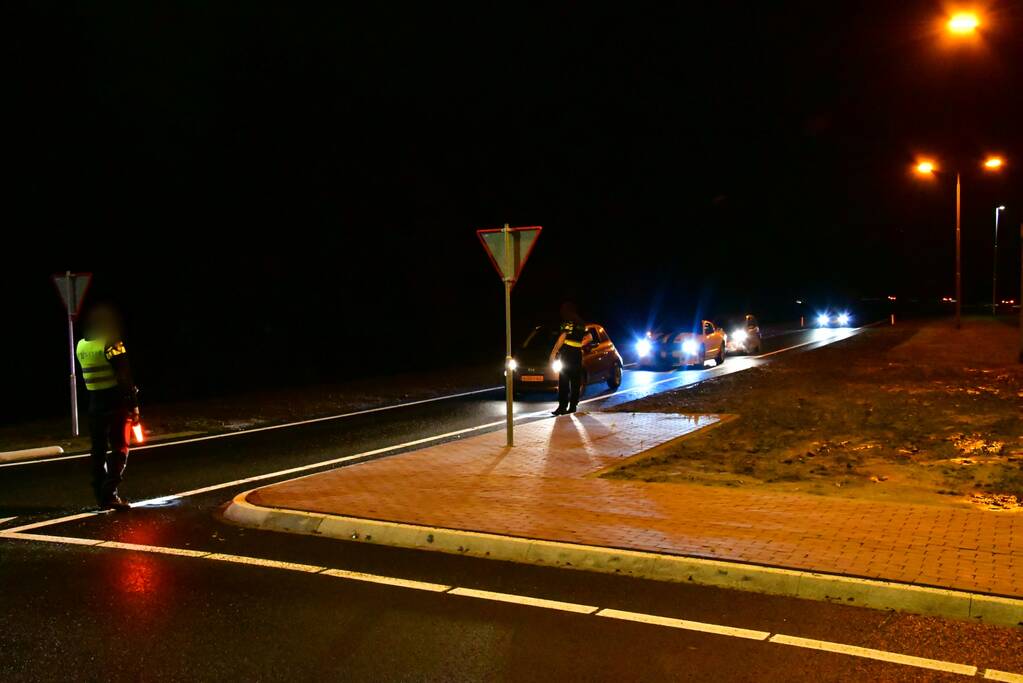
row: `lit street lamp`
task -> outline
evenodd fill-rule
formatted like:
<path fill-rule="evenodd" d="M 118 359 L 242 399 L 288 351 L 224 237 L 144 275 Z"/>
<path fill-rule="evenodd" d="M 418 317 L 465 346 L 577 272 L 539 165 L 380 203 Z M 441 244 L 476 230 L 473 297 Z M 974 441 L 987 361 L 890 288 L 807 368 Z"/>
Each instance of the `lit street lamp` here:
<path fill-rule="evenodd" d="M 947 28 L 950 33 L 957 35 L 968 35 L 974 33 L 980 24 L 979 18 L 976 14 L 969 12 L 959 12 L 950 17 L 947 24 Z"/>
<path fill-rule="evenodd" d="M 961 305 L 962 299 L 961 278 L 961 174 L 957 171 L 955 175 L 956 179 L 956 208 L 955 231 L 955 324 L 957 329 L 961 327 Z M 936 164 L 930 160 L 920 160 L 915 167 L 916 173 L 926 176 L 935 176 L 938 172 Z M 1004 160 L 1000 157 L 988 157 L 983 163 L 985 170 L 994 171 L 1000 170 L 1004 165 Z"/>
<path fill-rule="evenodd" d="M 998 254 L 998 244 L 999 216 L 1001 212 L 1005 210 L 1005 206 L 997 206 L 995 210 L 994 254 L 993 263 L 992 292 L 992 300 L 993 316 L 997 311 L 997 276 Z"/>

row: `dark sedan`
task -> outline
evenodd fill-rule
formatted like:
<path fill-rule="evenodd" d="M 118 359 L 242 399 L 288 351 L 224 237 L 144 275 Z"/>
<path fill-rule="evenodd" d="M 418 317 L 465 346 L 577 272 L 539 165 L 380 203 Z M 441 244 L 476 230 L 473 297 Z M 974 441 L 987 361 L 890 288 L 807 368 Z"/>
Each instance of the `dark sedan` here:
<path fill-rule="evenodd" d="M 565 338 L 557 326 L 540 325 L 534 329 L 514 356 L 512 365 L 514 389 L 517 393 L 532 391 L 549 391 L 557 389 L 560 369 L 557 355 Z M 615 346 L 601 325 L 589 323 L 587 327 L 587 342 L 583 349 L 584 385 L 605 382 L 612 390 L 621 385 L 623 361 Z"/>

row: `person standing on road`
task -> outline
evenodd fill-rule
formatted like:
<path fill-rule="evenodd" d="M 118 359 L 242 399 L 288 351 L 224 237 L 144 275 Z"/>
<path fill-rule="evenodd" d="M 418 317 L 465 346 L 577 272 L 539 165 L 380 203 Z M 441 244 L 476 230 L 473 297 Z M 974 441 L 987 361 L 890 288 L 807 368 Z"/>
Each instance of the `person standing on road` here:
<path fill-rule="evenodd" d="M 572 304 L 566 303 L 561 306 L 561 329 L 563 340 L 557 356 L 560 362 L 559 381 L 559 405 L 551 414 L 557 416 L 576 412 L 577 406 L 582 389 L 583 374 L 583 349 L 589 342 L 590 338 L 586 331 L 585 325 Z"/>
<path fill-rule="evenodd" d="M 100 305 L 88 311 L 85 322 L 85 336 L 77 343 L 76 354 L 90 398 L 89 413 L 91 444 L 92 485 L 100 509 L 124 510 L 130 507 L 118 495 L 118 487 L 122 480 L 128 457 L 131 429 L 140 419 L 136 388 L 132 380 L 125 346 L 122 339 L 118 317 L 111 307 Z"/>

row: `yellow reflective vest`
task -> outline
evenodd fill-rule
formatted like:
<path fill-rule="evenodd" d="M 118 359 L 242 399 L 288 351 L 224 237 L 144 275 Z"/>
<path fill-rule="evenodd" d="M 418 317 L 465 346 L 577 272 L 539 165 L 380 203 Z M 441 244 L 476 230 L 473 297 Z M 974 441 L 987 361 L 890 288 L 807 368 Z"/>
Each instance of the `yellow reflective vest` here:
<path fill-rule="evenodd" d="M 110 358 L 127 353 L 122 341 L 108 346 L 103 340 L 89 340 L 83 339 L 78 342 L 76 349 L 76 355 L 82 369 L 86 387 L 90 391 L 97 391 L 117 387 L 117 381 L 113 366 L 110 362 Z"/>

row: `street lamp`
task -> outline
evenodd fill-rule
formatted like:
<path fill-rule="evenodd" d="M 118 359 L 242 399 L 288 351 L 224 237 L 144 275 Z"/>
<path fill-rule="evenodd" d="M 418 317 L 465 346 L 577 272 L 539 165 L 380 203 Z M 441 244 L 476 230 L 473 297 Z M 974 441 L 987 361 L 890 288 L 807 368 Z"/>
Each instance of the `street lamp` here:
<path fill-rule="evenodd" d="M 979 18 L 975 13 L 969 12 L 959 12 L 952 15 L 947 22 L 947 28 L 949 32 L 955 35 L 968 35 L 974 33 L 980 24 Z"/>
<path fill-rule="evenodd" d="M 997 312 L 997 276 L 998 252 L 999 214 L 1007 208 L 1003 205 L 995 208 L 994 252 L 993 265 L 992 290 L 992 312 L 995 316 Z"/>
<path fill-rule="evenodd" d="M 955 260 L 955 324 L 957 329 L 961 327 L 961 303 L 962 299 L 961 280 L 961 173 L 956 170 L 956 211 L 955 234 L 956 255 Z M 916 164 L 915 169 L 918 174 L 926 176 L 934 176 L 938 171 L 936 163 L 927 159 L 922 159 Z M 982 163 L 985 170 L 994 171 L 1000 170 L 1004 165 L 1004 160 L 1000 157 L 990 156 Z"/>

